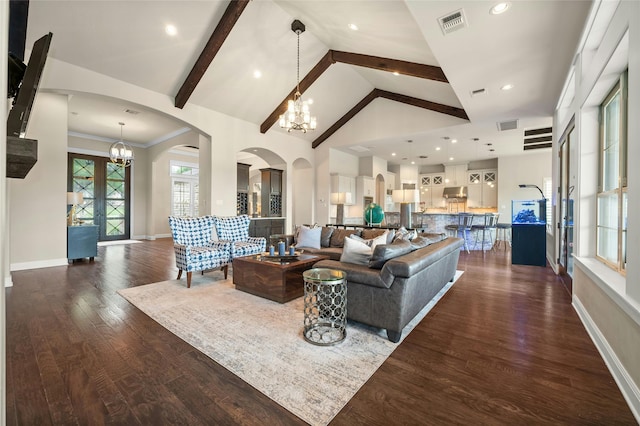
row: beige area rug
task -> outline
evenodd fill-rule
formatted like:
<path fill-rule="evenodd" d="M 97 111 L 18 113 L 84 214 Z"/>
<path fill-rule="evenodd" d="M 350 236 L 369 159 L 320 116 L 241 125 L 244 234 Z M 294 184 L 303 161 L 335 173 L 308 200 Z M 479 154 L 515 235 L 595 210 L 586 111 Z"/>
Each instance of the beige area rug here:
<path fill-rule="evenodd" d="M 191 289 L 187 289 L 185 281 L 172 280 L 121 290 L 117 292 L 170 331 L 226 368 L 294 414 L 312 425 L 326 425 L 335 416 L 388 357 L 398 345 L 387 340 L 386 332 L 349 321 L 346 339 L 338 345 L 327 347 L 316 346 L 305 341 L 302 336 L 303 320 L 303 297 L 281 304 L 236 290 L 231 279 L 223 280 L 221 274 L 211 273 L 203 276 L 194 274 Z M 449 282 L 404 330 L 402 339 L 414 328 L 453 284 Z M 457 271 L 454 282 L 462 273 Z"/>

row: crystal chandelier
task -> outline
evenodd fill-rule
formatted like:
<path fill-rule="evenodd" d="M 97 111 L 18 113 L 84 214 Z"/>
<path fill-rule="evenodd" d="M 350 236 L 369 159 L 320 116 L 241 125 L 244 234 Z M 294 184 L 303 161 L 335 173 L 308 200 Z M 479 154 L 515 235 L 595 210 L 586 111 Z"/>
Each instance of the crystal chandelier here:
<path fill-rule="evenodd" d="M 300 80 L 300 45 L 299 38 L 301 33 L 305 31 L 305 27 L 303 23 L 298 20 L 294 20 L 291 26 L 292 31 L 297 34 L 297 82 L 296 91 L 293 99 L 288 101 L 287 106 L 287 111 L 279 117 L 279 124 L 281 128 L 285 128 L 289 133 L 293 130 L 299 130 L 305 133 L 309 130 L 315 130 L 317 125 L 316 118 L 311 116 L 308 102 L 302 100 L 299 86 Z"/>
<path fill-rule="evenodd" d="M 109 151 L 110 156 L 110 160 L 114 163 L 122 165 L 124 167 L 129 167 L 134 159 L 134 155 L 132 147 L 124 142 L 123 137 L 123 127 L 126 123 L 120 122 L 118 123 L 121 127 L 121 135 L 120 140 L 112 144 Z"/>

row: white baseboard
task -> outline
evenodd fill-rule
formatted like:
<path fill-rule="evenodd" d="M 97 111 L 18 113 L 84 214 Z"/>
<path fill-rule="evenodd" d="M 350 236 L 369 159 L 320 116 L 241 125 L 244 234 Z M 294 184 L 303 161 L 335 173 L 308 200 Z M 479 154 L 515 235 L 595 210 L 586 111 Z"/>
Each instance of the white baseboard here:
<path fill-rule="evenodd" d="M 11 275 L 7 275 L 4 280 L 4 284 L 5 288 L 14 286 L 13 285 L 13 283 Z"/>
<path fill-rule="evenodd" d="M 631 378 L 615 353 L 576 295 L 574 294 L 572 300 L 572 304 L 582 322 L 617 384 L 637 421 L 640 423 L 640 389 L 636 383 Z"/>
<path fill-rule="evenodd" d="M 147 240 L 152 241 L 157 239 L 158 238 L 169 238 L 173 236 L 170 234 L 158 234 L 156 235 L 151 235 L 153 236 L 145 235 L 135 235 L 131 237 L 132 239 L 143 240 Z"/>
<path fill-rule="evenodd" d="M 68 265 L 68 258 L 62 259 L 52 259 L 48 260 L 27 262 L 19 263 L 12 263 L 10 266 L 10 271 L 18 271 L 32 269 L 36 269 L 50 267 L 60 266 L 64 266 Z"/>

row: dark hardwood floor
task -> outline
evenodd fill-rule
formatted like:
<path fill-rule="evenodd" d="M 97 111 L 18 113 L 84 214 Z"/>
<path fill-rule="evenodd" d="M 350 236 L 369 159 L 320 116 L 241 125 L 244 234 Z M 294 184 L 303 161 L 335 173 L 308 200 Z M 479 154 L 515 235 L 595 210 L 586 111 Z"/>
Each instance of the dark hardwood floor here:
<path fill-rule="evenodd" d="M 101 247 L 96 262 L 12 273 L 14 286 L 7 290 L 7 425 L 89 424 L 286 425 L 305 423 L 179 339 L 115 293 L 118 289 L 176 278 L 171 238 L 137 244 Z M 334 419 L 334 425 L 447 424 L 536 424 L 607 425 L 636 423 L 624 399 L 572 307 L 570 293 L 549 268 L 511 265 L 508 252 L 461 254 L 459 269 L 466 271 L 462 277 Z"/>

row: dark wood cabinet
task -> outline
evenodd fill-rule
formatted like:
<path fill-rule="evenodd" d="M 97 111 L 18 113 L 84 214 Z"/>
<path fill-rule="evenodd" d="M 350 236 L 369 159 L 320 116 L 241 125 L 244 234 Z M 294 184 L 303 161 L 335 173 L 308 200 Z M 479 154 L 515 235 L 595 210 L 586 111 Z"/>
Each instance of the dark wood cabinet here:
<path fill-rule="evenodd" d="M 250 166 L 249 164 L 237 163 L 237 191 L 249 192 L 249 186 Z"/>
<path fill-rule="evenodd" d="M 261 199 L 261 211 L 263 217 L 282 217 L 282 170 L 267 168 L 269 169 L 261 169 L 261 180 L 262 184 Z"/>
<path fill-rule="evenodd" d="M 250 164 L 237 163 L 237 215 L 248 214 L 249 181 L 250 173 Z"/>
<path fill-rule="evenodd" d="M 249 235 L 253 237 L 263 237 L 269 240 L 270 235 L 280 234 L 284 234 L 284 224 L 285 220 L 281 218 L 279 219 L 252 219 L 250 223 L 249 230 Z"/>

